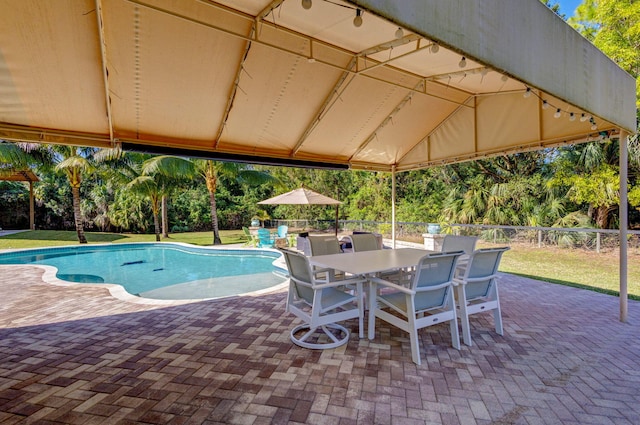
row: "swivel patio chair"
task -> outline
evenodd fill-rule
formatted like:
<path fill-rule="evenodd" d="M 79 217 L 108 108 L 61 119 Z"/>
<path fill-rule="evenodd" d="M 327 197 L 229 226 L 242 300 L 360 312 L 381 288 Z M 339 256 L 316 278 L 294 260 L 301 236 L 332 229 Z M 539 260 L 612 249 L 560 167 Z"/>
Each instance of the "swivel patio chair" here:
<path fill-rule="evenodd" d="M 457 259 L 462 255 L 462 251 L 449 253 L 432 253 L 422 257 L 416 266 L 410 284 L 406 286 L 377 277 L 370 277 L 369 319 L 368 338 L 374 340 L 375 332 L 375 318 L 377 317 L 409 333 L 411 346 L 412 359 L 417 365 L 421 364 L 419 349 L 418 330 L 422 328 L 449 321 L 452 344 L 454 348 L 459 349 L 460 345 L 456 312 L 453 291 L 453 278 Z M 385 289 L 381 294 L 377 289 Z M 384 310 L 389 308 L 392 312 Z"/>
<path fill-rule="evenodd" d="M 469 316 L 488 311 L 493 310 L 495 329 L 499 335 L 503 335 L 503 327 L 497 281 L 497 272 L 502 255 L 510 248 L 507 247 L 476 250 L 471 256 L 468 264 L 463 274 L 455 278 L 458 312 L 460 318 L 464 343 L 470 347 L 472 343 L 469 320 Z"/>
<path fill-rule="evenodd" d="M 289 334 L 293 343 L 302 347 L 314 349 L 325 349 L 338 347 L 348 342 L 350 332 L 343 326 L 336 323 L 358 317 L 359 335 L 362 339 L 364 335 L 363 319 L 364 313 L 362 294 L 362 286 L 366 279 L 362 278 L 354 278 L 346 280 L 332 281 L 328 279 L 318 279 L 312 269 L 308 258 L 300 253 L 287 250 L 281 250 L 285 258 L 289 272 L 289 287 L 286 310 L 304 321 L 304 324 L 294 327 Z M 353 294 L 340 290 L 346 283 L 356 288 Z"/>

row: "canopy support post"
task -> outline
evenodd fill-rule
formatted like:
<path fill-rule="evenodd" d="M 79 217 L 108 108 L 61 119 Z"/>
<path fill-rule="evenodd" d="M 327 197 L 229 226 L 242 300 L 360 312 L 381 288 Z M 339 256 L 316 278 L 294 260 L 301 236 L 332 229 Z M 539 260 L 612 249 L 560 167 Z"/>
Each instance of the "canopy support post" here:
<path fill-rule="evenodd" d="M 30 230 L 35 230 L 35 221 L 34 202 L 33 181 L 29 181 L 29 197 L 30 195 L 29 204 L 30 211 L 29 218 L 30 222 L 29 226 Z"/>
<path fill-rule="evenodd" d="M 628 196 L 627 192 L 628 164 L 628 148 L 627 144 L 628 138 L 628 133 L 621 129 L 619 141 L 619 166 L 620 170 L 619 174 L 620 182 L 619 229 L 619 239 L 620 251 L 619 255 L 620 301 L 620 322 L 626 322 L 628 313 L 628 297 L 627 277 L 628 256 L 627 258 L 628 246 L 627 236 L 628 234 Z"/>
<path fill-rule="evenodd" d="M 391 231 L 392 241 L 392 248 L 396 250 L 396 166 L 395 163 L 392 167 L 392 197 L 391 201 L 392 205 L 392 227 Z"/>

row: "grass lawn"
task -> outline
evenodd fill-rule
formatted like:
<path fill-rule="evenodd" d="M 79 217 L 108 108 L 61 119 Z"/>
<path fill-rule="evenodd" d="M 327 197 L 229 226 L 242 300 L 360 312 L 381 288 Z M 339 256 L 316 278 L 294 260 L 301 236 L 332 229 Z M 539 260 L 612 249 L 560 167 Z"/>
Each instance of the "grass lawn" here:
<path fill-rule="evenodd" d="M 617 251 L 604 253 L 589 252 L 581 250 L 563 249 L 552 247 L 546 247 L 542 248 L 514 245 L 505 253 L 501 262 L 500 271 L 528 277 L 539 280 L 593 290 L 619 296 L 619 256 Z M 628 257 L 628 293 L 630 299 L 640 300 L 640 255 L 631 253 Z"/>
<path fill-rule="evenodd" d="M 0 237 L 0 250 L 7 249 L 19 249 L 54 246 L 73 245 L 78 244 L 76 231 L 59 231 L 37 230 L 35 231 L 28 231 L 7 235 Z M 85 232 L 88 243 L 120 243 L 143 242 L 155 242 L 155 234 L 129 234 L 111 233 Z M 162 240 L 169 242 L 182 242 L 197 245 L 213 245 L 213 231 L 203 232 L 178 233 L 170 234 L 170 238 Z M 247 240 L 241 230 L 219 231 L 223 244 L 230 244 L 243 243 Z"/>
<path fill-rule="evenodd" d="M 619 271 L 618 252 L 599 253 L 550 247 L 540 248 L 513 244 L 510 251 L 504 254 L 500 267 L 501 271 L 544 281 L 598 291 L 618 296 L 619 282 Z M 0 237 L 0 250 L 78 244 L 75 231 L 46 231 L 40 230 L 23 232 Z M 85 232 L 89 243 L 155 242 L 155 236 L 148 234 L 93 233 Z M 629 255 L 628 270 L 628 288 L 629 298 L 640 300 L 640 254 L 634 253 Z M 185 233 L 170 234 L 170 238 L 162 240 L 170 242 L 181 242 L 204 246 L 212 244 L 213 232 L 191 232 Z M 220 231 L 223 244 L 245 243 L 246 239 L 241 230 Z M 481 243 L 482 248 L 490 245 Z"/>

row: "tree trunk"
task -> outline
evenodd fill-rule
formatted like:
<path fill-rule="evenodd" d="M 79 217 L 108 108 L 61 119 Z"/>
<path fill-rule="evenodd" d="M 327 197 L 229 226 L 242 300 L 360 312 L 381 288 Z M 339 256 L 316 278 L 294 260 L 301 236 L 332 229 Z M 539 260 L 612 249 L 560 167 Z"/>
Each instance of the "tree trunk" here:
<path fill-rule="evenodd" d="M 78 186 L 72 185 L 72 193 L 73 205 L 74 217 L 75 225 L 79 243 L 83 244 L 87 243 L 83 228 L 80 206 L 80 189 Z"/>
<path fill-rule="evenodd" d="M 168 207 L 167 198 L 164 194 L 162 197 L 162 237 L 167 238 L 169 237 L 168 232 Z"/>
<path fill-rule="evenodd" d="M 153 212 L 154 221 L 155 233 L 155 238 L 157 242 L 161 242 L 160 233 L 160 227 L 158 210 L 156 207 Z"/>
<path fill-rule="evenodd" d="M 217 209 L 215 197 L 215 193 L 210 191 L 211 218 L 212 222 L 213 232 L 213 244 L 218 245 L 222 244 L 219 232 L 217 216 Z"/>

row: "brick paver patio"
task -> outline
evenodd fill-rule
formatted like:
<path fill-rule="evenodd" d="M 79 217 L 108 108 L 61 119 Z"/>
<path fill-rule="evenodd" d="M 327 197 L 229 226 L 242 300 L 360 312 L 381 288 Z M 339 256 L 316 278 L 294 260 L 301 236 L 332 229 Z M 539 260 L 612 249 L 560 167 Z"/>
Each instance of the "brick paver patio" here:
<path fill-rule="evenodd" d="M 495 334 L 491 314 L 472 317 L 473 347 L 451 348 L 448 324 L 420 330 L 422 367 L 412 363 L 407 335 L 380 322 L 375 341 L 359 340 L 354 332 L 347 346 L 324 352 L 302 349 L 290 343 L 288 332 L 298 321 L 284 312 L 285 292 L 171 306 L 137 304 L 113 298 L 105 289 L 83 285 L 62 287 L 44 283 L 39 269 L 20 266 L 0 267 L 0 424 L 27 423 L 104 424 L 195 424 L 208 423 L 261 424 L 282 423 L 349 424 L 640 424 L 640 303 L 630 301 L 628 324 L 618 322 L 618 298 L 503 274 L 500 285 L 505 331 L 503 338 Z M 356 330 L 356 320 L 346 323 Z"/>

